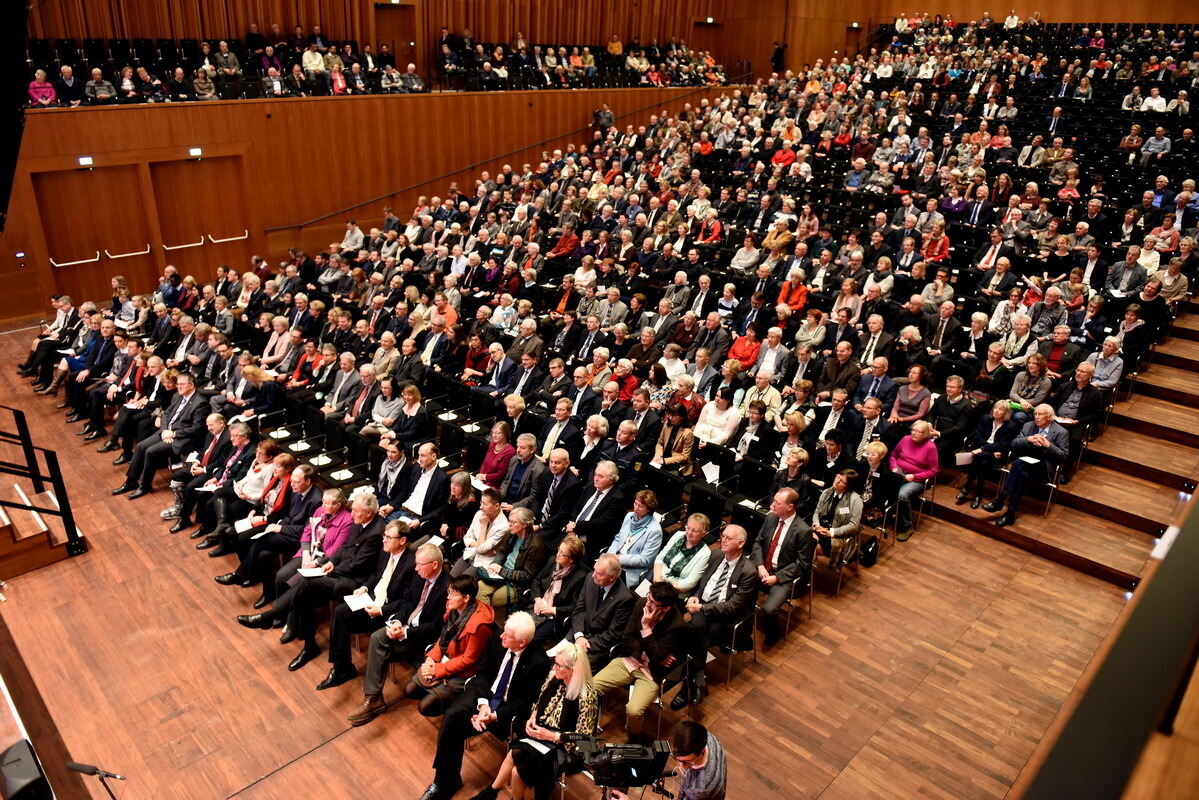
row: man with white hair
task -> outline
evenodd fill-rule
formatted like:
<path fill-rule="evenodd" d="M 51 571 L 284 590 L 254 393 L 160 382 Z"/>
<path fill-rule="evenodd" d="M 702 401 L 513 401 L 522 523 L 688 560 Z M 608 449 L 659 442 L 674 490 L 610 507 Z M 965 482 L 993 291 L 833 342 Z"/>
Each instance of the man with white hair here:
<path fill-rule="evenodd" d="M 1023 496 L 1025 485 L 1028 480 L 1049 481 L 1055 468 L 1063 463 L 1069 451 L 1069 435 L 1065 428 L 1055 421 L 1055 411 L 1050 404 L 1040 404 L 1034 408 L 1034 419 L 1024 424 L 1020 434 L 1013 442 L 1011 452 L 1011 469 L 998 497 L 982 507 L 989 512 L 999 512 L 1007 505 L 1007 511 L 994 521 L 1001 527 L 1013 524 Z"/>

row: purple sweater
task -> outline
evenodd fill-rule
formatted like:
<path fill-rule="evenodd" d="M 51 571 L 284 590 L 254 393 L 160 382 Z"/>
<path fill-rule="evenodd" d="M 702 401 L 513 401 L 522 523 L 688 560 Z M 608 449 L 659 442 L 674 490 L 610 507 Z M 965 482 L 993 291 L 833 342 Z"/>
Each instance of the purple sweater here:
<path fill-rule="evenodd" d="M 939 467 L 938 453 L 934 440 L 930 438 L 922 443 L 916 443 L 910 435 L 902 438 L 895 447 L 890 458 L 890 465 L 893 470 L 903 475 L 912 474 L 918 482 L 933 477 L 937 474 Z"/>
<path fill-rule="evenodd" d="M 331 558 L 345 542 L 352 525 L 352 518 L 349 509 L 342 509 L 330 520 L 321 545 L 321 549 L 327 558 Z M 293 557 L 301 557 L 312 539 L 314 520 L 323 520 L 324 510 L 318 508 L 317 512 L 305 527 L 301 537 L 300 548 Z"/>

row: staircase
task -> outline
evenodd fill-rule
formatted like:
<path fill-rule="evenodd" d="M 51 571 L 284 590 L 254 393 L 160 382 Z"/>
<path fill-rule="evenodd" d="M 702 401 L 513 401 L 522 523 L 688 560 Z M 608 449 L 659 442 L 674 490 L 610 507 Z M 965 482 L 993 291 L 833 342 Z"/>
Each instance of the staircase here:
<path fill-rule="evenodd" d="M 57 508 L 57 500 L 52 491 L 36 494 L 31 498 L 18 482 L 0 494 L 20 507 L 0 507 L 0 577 L 8 579 L 68 558 L 67 537 L 62 529 L 60 518 L 44 515 L 30 508 L 49 504 Z"/>
<path fill-rule="evenodd" d="M 954 503 L 957 481 L 944 480 L 933 492 L 931 513 L 959 525 L 1130 590 L 1140 582 L 1157 539 L 1171 526 L 1178 523 L 1199 478 L 1199 306 L 1192 300 L 1185 315 L 1181 316 L 1138 377 L 1128 398 L 1116 402 L 1107 428 L 1084 452 L 1081 465 L 1069 483 L 1060 487 L 1045 517 L 1044 492 L 1030 494 L 1015 524 L 1002 529 L 994 524 L 995 515 Z"/>

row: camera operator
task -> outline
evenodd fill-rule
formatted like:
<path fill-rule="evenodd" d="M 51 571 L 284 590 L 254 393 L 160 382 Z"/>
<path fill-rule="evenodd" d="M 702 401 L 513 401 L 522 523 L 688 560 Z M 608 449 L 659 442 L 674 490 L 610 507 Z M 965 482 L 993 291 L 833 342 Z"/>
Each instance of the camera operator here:
<path fill-rule="evenodd" d="M 719 741 L 703 725 L 693 721 L 686 720 L 679 723 L 674 730 L 671 737 L 672 756 L 678 764 L 673 773 L 680 778 L 680 785 L 676 800 L 725 800 L 727 779 L 725 755 Z M 628 794 L 614 789 L 609 796 L 614 800 L 629 800 Z"/>

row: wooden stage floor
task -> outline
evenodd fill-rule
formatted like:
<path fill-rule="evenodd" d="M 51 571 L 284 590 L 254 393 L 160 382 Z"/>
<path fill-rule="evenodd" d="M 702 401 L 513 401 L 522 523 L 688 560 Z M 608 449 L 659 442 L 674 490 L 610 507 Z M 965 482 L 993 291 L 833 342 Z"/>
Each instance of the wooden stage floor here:
<path fill-rule="evenodd" d="M 134 502 L 108 496 L 122 474 L 67 427 L 50 399 L 33 396 L 11 366 L 24 357 L 28 333 L 0 335 L 0 387 L 6 402 L 27 410 L 36 443 L 59 449 L 79 523 L 92 552 L 10 581 L 3 613 L 73 757 L 130 776 L 124 800 L 170 800 L 177 798 L 417 797 L 428 782 L 436 724 L 403 703 L 364 728 L 351 729 L 345 719 L 361 699 L 360 680 L 321 693 L 313 689 L 328 667 L 323 657 L 293 674 L 285 668 L 299 645 L 278 646 L 276 632 L 247 631 L 234 623 L 258 592 L 220 587 L 211 580 L 229 564 L 196 551 L 186 536 L 170 536 L 157 514 L 170 498 L 165 489 Z M 696 714 L 722 739 L 729 756 L 730 798 L 998 798 L 1004 795 L 1125 603 L 1121 590 L 991 540 L 928 518 L 914 537 L 886 552 L 876 567 L 848 580 L 837 598 L 818 580 L 814 619 L 798 623 L 787 640 L 754 662 L 741 655 L 730 686 L 715 669 L 709 698 Z M 463 798 L 477 790 L 499 763 L 499 745 L 481 740 L 467 753 Z"/>

